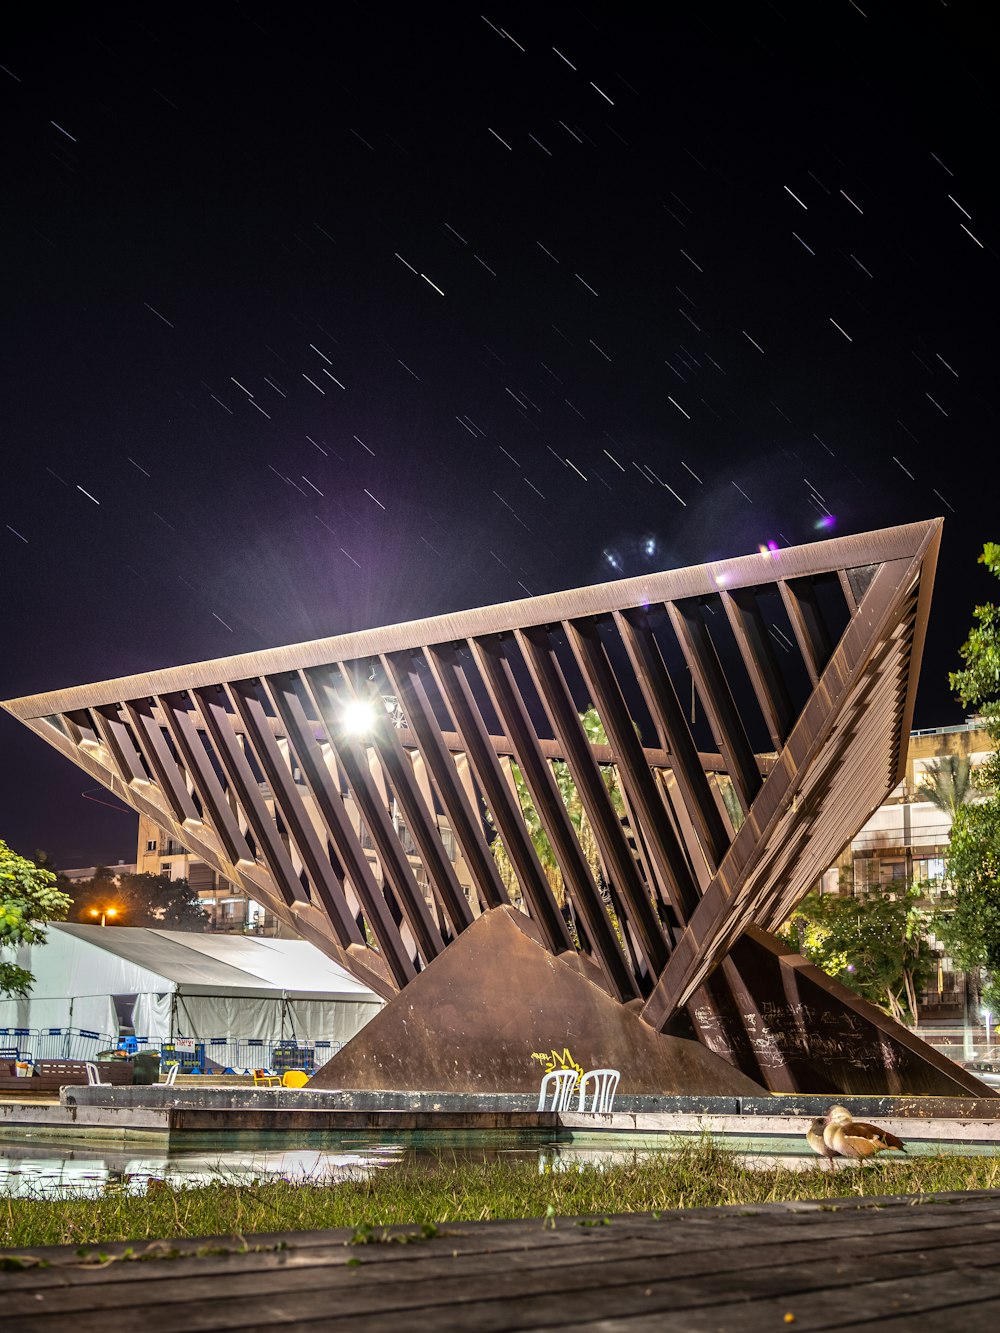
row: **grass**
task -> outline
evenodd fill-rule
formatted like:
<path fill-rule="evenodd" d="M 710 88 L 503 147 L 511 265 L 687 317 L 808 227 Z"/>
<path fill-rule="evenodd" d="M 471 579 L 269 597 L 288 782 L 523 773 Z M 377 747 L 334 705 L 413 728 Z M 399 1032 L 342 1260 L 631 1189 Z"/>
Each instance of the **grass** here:
<path fill-rule="evenodd" d="M 599 1215 L 721 1205 L 751 1205 L 781 1201 L 1000 1188 L 1000 1158 L 947 1156 L 892 1160 L 835 1170 L 748 1169 L 728 1152 L 708 1142 L 682 1144 L 674 1152 L 637 1156 L 608 1165 L 540 1171 L 536 1162 L 501 1158 L 470 1164 L 440 1158 L 434 1167 L 399 1165 L 366 1178 L 326 1184 L 305 1181 L 231 1182 L 176 1188 L 155 1182 L 143 1196 L 118 1193 L 68 1200 L 0 1198 L 0 1247 L 19 1247 L 52 1244 L 91 1245 L 115 1241 L 222 1236 L 346 1227 L 359 1231 L 398 1223 L 430 1226 L 463 1220 Z"/>

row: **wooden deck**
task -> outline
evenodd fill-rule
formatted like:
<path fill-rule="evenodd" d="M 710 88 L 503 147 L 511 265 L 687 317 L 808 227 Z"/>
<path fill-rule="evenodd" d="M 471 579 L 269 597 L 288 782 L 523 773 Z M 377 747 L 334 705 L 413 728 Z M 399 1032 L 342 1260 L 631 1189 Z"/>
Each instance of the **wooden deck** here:
<path fill-rule="evenodd" d="M 451 1224 L 429 1239 L 417 1227 L 393 1227 L 360 1243 L 346 1230 L 248 1237 L 246 1250 L 235 1240 L 156 1242 L 132 1247 L 144 1263 L 122 1257 L 126 1246 L 113 1245 L 82 1259 L 74 1246 L 16 1252 L 29 1267 L 12 1267 L 14 1251 L 0 1252 L 0 1324 L 6 1333 L 56 1331 L 115 1333 L 283 1328 L 385 1333 L 558 1329 L 565 1333 L 639 1333 L 684 1329 L 699 1333 L 755 1333 L 759 1330 L 868 1328 L 883 1331 L 937 1328 L 992 1333 L 1000 1326 L 1000 1190 L 937 1196 L 776 1205 L 589 1218 Z"/>

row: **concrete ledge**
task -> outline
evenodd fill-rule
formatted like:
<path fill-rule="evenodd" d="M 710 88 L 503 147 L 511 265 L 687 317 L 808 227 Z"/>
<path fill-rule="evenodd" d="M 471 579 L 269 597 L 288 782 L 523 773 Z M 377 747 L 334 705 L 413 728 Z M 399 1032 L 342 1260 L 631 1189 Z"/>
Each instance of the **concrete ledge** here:
<path fill-rule="evenodd" d="M 290 1135 L 306 1132 L 386 1134 L 481 1133 L 520 1135 L 538 1133 L 557 1139 L 633 1141 L 636 1147 L 664 1146 L 669 1137 L 711 1135 L 744 1141 L 802 1137 L 809 1120 L 828 1111 L 829 1097 L 624 1097 L 617 1100 L 614 1114 L 601 1116 L 536 1111 L 525 1093 L 483 1097 L 429 1092 L 386 1094 L 280 1088 L 186 1087 L 145 1086 L 62 1088 L 59 1105 L 29 1101 L 0 1104 L 0 1134 L 7 1128 L 19 1138 L 27 1134 L 157 1140 L 190 1134 L 259 1133 Z M 855 1117 L 873 1120 L 911 1144 L 1000 1145 L 1000 1099 L 880 1098 L 842 1098 Z"/>
<path fill-rule="evenodd" d="M 609 1133 L 648 1138 L 666 1138 L 674 1135 L 695 1138 L 704 1135 L 727 1137 L 770 1139 L 804 1134 L 808 1116 L 799 1112 L 795 1116 L 773 1115 L 720 1115 L 689 1113 L 641 1113 L 616 1111 L 609 1115 L 587 1115 L 565 1112 L 558 1115 L 559 1127 L 570 1132 L 574 1141 L 594 1135 L 605 1136 Z M 877 1124 L 911 1144 L 932 1143 L 995 1145 L 1000 1151 L 1000 1111 L 992 1119 L 880 1116 Z"/>
<path fill-rule="evenodd" d="M 263 1087 L 223 1087 L 201 1084 L 189 1086 L 72 1087 L 61 1090 L 61 1103 L 68 1106 L 160 1107 L 169 1106 L 217 1110 L 228 1109 L 455 1112 L 459 1113 L 534 1112 L 538 1093 L 467 1094 L 439 1092 L 378 1092 L 330 1089 Z M 615 1098 L 616 1113 L 811 1118 L 824 1114 L 835 1100 L 848 1107 L 858 1119 L 883 1119 L 890 1117 L 943 1120 L 966 1119 L 1000 1120 L 1000 1098 L 876 1097 L 844 1097 L 836 1099 L 828 1094 L 754 1097 L 623 1095 Z"/>

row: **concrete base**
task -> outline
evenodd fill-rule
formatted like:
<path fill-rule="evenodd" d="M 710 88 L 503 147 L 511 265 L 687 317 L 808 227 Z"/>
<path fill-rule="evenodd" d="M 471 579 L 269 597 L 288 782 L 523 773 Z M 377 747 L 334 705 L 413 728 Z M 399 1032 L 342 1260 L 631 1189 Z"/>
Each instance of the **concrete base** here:
<path fill-rule="evenodd" d="M 698 1041 L 659 1034 L 582 974 L 580 959 L 554 957 L 535 941 L 530 921 L 512 908 L 498 908 L 482 915 L 398 995 L 312 1078 L 309 1088 L 424 1090 L 482 1095 L 537 1092 L 546 1067 L 568 1059 L 583 1070 L 606 1067 L 620 1069 L 622 1094 L 687 1093 L 748 1095 L 763 1092 L 762 1087 Z"/>
<path fill-rule="evenodd" d="M 12 1104 L 0 1107 L 0 1143 L 5 1138 L 166 1143 L 189 1140 L 195 1135 L 273 1134 L 277 1143 L 303 1134 L 403 1136 L 414 1134 L 520 1135 L 544 1132 L 554 1140 L 585 1140 L 616 1146 L 669 1149 L 674 1137 L 708 1135 L 748 1141 L 786 1136 L 801 1139 L 810 1120 L 828 1110 L 829 1098 L 816 1096 L 688 1097 L 635 1096 L 618 1099 L 612 1115 L 598 1116 L 534 1111 L 530 1095 L 505 1094 L 487 1098 L 435 1093 L 376 1093 L 271 1089 L 92 1088 L 65 1088 L 60 1105 Z M 1000 1146 L 1000 1100 L 870 1097 L 842 1099 L 856 1117 L 872 1120 L 911 1143 Z"/>

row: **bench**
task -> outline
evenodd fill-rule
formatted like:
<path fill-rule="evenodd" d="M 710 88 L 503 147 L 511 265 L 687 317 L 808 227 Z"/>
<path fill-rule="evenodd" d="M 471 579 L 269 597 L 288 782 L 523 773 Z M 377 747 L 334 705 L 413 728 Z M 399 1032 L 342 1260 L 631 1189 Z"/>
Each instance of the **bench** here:
<path fill-rule="evenodd" d="M 37 1063 L 35 1075 L 26 1078 L 17 1077 L 13 1062 L 0 1061 L 0 1090 L 20 1092 L 27 1095 L 48 1091 L 55 1091 L 64 1086 L 83 1086 L 88 1084 L 86 1062 L 71 1060 L 42 1060 Z M 128 1061 L 95 1062 L 102 1082 L 116 1086 L 131 1085 L 133 1080 L 133 1063 Z"/>

